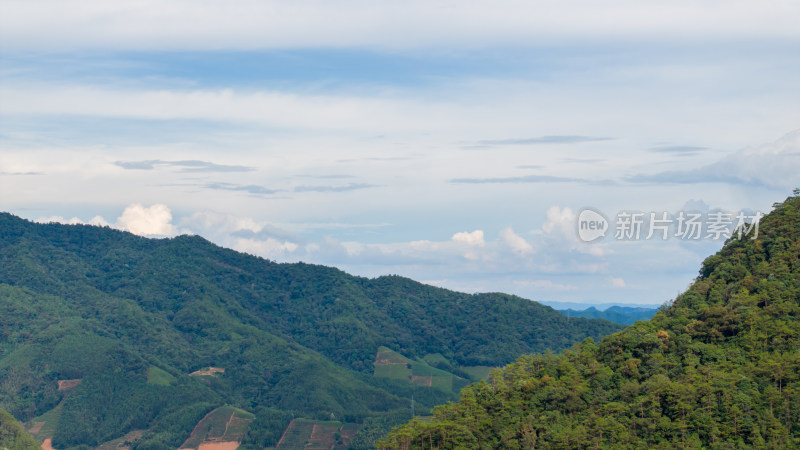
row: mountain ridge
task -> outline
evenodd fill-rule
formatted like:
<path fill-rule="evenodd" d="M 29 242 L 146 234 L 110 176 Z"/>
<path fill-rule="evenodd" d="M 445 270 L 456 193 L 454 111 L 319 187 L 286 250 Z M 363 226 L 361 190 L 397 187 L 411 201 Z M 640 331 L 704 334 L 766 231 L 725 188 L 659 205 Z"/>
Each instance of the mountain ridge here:
<path fill-rule="evenodd" d="M 420 412 L 454 398 L 450 392 L 372 376 L 377 348 L 384 346 L 416 360 L 438 353 L 437 369 L 458 372 L 462 366 L 507 364 L 522 353 L 549 348 L 559 351 L 577 338 L 600 337 L 622 328 L 609 322 L 565 318 L 547 306 L 506 294 L 463 294 L 389 275 L 372 279 L 352 276 L 334 268 L 303 263 L 279 263 L 221 248 L 196 235 L 152 240 L 108 228 L 80 225 L 38 224 L 0 212 L 0 376 L 12 381 L 0 387 L 0 404 L 25 421 L 59 407 L 52 438 L 55 448 L 100 444 L 135 430 L 147 430 L 134 448 L 160 448 L 180 445 L 200 418 L 216 407 L 228 404 L 256 414 L 243 449 L 271 445 L 292 417 L 326 418 L 331 415 L 355 422 L 377 417 L 401 417 L 413 394 Z M 226 369 L 219 376 L 191 377 L 187 375 L 206 366 Z M 82 379 L 69 393 L 56 390 L 56 381 Z M 103 421 L 86 420 L 102 414 Z M 108 405 L 109 395 L 118 400 Z"/>
<path fill-rule="evenodd" d="M 659 310 L 656 308 L 634 307 L 617 305 L 613 305 L 603 310 L 600 310 L 593 306 L 582 310 L 566 309 L 558 309 L 559 312 L 570 317 L 576 317 L 600 319 L 604 319 L 613 322 L 627 325 L 631 325 L 640 320 L 648 320 Z"/>

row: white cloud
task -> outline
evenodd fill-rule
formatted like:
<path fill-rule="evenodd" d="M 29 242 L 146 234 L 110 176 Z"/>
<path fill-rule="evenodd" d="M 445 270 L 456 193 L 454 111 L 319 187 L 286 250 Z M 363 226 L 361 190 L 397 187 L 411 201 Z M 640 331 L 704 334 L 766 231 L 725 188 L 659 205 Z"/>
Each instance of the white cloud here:
<path fill-rule="evenodd" d="M 626 285 L 625 281 L 621 278 L 611 278 L 611 283 L 613 287 L 618 288 L 622 288 L 626 287 Z"/>
<path fill-rule="evenodd" d="M 515 253 L 521 256 L 525 256 L 534 252 L 533 246 L 523 238 L 515 233 L 511 227 L 507 227 L 500 231 L 500 237 L 505 244 Z"/>
<path fill-rule="evenodd" d="M 64 217 L 58 216 L 45 217 L 37 219 L 36 222 L 43 223 L 57 223 L 69 225 L 90 225 L 103 227 L 106 226 L 112 226 L 104 218 L 98 215 L 99 216 L 95 216 L 87 222 L 82 220 L 77 217 L 74 217 L 70 219 L 65 219 Z"/>
<path fill-rule="evenodd" d="M 643 174 L 630 177 L 628 181 L 644 183 L 675 183 L 679 184 L 720 183 L 762 186 L 787 191 L 800 185 L 800 129 L 787 134 L 774 142 L 738 151 L 716 162 L 696 169 L 668 171 L 652 174 Z"/>
<path fill-rule="evenodd" d="M 242 217 L 211 211 L 194 212 L 191 216 L 182 219 L 180 223 L 183 226 L 207 232 L 222 233 L 229 233 L 243 230 L 247 230 L 256 233 L 260 232 L 264 228 L 264 224 L 258 223 L 250 217 Z"/>
<path fill-rule="evenodd" d="M 273 238 L 268 238 L 263 240 L 244 238 L 236 240 L 234 244 L 233 249 L 238 251 L 257 255 L 272 259 L 277 259 L 282 260 L 288 257 L 300 247 L 295 243 L 287 241 L 282 242 Z"/>
<path fill-rule="evenodd" d="M 98 215 L 98 216 L 93 217 L 88 223 L 90 225 L 104 227 L 109 227 L 112 225 L 108 222 L 102 217 Z"/>
<path fill-rule="evenodd" d="M 576 215 L 569 207 L 561 208 L 557 206 L 551 206 L 546 213 L 546 220 L 541 229 L 548 235 L 565 237 L 571 240 L 577 240 L 576 231 Z"/>
<path fill-rule="evenodd" d="M 477 230 L 470 232 L 460 232 L 456 233 L 451 237 L 452 241 L 465 244 L 471 246 L 483 246 L 486 244 L 484 238 L 484 232 L 481 230 Z"/>
<path fill-rule="evenodd" d="M 598 257 L 603 257 L 614 252 L 608 248 L 605 244 L 592 243 L 584 246 L 585 247 L 579 249 L 582 253 L 586 253 L 590 255 Z"/>
<path fill-rule="evenodd" d="M 168 236 L 176 233 L 176 229 L 172 224 L 172 215 L 170 209 L 165 205 L 161 204 L 157 204 L 147 207 L 140 204 L 132 204 L 125 208 L 122 214 L 117 220 L 115 227 L 138 235 L 149 236 Z"/>
<path fill-rule="evenodd" d="M 43 217 L 35 220 L 40 223 L 58 223 L 68 225 L 89 225 L 103 227 L 110 227 L 144 236 L 167 236 L 176 234 L 177 230 L 171 223 L 172 217 L 169 208 L 161 204 L 157 204 L 150 207 L 145 207 L 140 204 L 132 204 L 125 208 L 115 224 L 111 224 L 104 218 L 98 215 L 87 221 L 75 217 L 68 219 L 60 216 Z"/>
<path fill-rule="evenodd" d="M 286 128 L 308 128 L 332 131 L 351 130 L 379 132 L 391 124 L 391 129 L 426 129 L 430 125 L 411 112 L 421 110 L 420 104 L 398 98 L 387 99 L 350 96 L 297 94 L 275 91 L 252 91 L 228 89 L 210 89 L 189 91 L 175 90 L 126 90 L 89 86 L 61 86 L 45 85 L 32 87 L 22 85 L 0 87 L 0 95 L 3 99 L 1 112 L 5 115 L 53 114 L 58 115 L 110 117 L 153 120 L 196 119 L 268 124 Z M 427 107 L 442 113 L 445 118 L 451 116 L 456 110 L 446 105 L 427 104 Z"/>

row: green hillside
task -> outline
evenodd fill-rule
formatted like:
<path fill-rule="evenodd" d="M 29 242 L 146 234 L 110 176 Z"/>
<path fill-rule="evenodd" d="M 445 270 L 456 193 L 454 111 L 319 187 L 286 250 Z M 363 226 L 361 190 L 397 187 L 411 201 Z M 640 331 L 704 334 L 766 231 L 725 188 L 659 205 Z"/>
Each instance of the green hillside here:
<path fill-rule="evenodd" d="M 375 377 L 387 378 L 404 381 L 416 385 L 432 387 L 451 393 L 457 393 L 471 381 L 478 381 L 480 377 L 474 379 L 465 371 L 473 367 L 462 367 L 458 371 L 464 374 L 464 378 L 434 366 L 432 364 L 453 370 L 448 360 L 439 354 L 427 355 L 422 360 L 412 360 L 382 345 L 378 350 L 375 361 L 374 373 Z"/>
<path fill-rule="evenodd" d="M 15 418 L 5 411 L 0 408 L 0 449 L 5 450 L 37 450 L 41 448 L 39 444 L 26 432 L 22 426 Z"/>
<path fill-rule="evenodd" d="M 362 428 L 372 436 L 394 418 L 404 418 L 413 395 L 418 412 L 456 398 L 451 390 L 373 376 L 375 353 L 383 345 L 417 361 L 437 354 L 430 366 L 468 379 L 461 366 L 501 366 L 528 352 L 565 349 L 572 341 L 604 336 L 622 328 L 609 322 L 567 318 L 540 304 L 506 294 L 461 294 L 393 276 L 370 279 L 351 276 L 333 268 L 304 264 L 280 264 L 218 247 L 199 237 L 182 236 L 172 239 L 147 239 L 107 228 L 32 223 L 3 212 L 0 216 L 0 380 L 0 405 L 22 420 L 44 422 L 37 437 L 51 437 L 54 447 L 98 446 L 135 430 L 146 430 L 133 448 L 178 448 L 201 419 L 216 407 L 230 405 L 255 414 L 242 448 L 273 447 L 292 418 L 328 419 L 333 415 L 344 422 L 373 424 Z M 67 381 L 71 389 L 59 389 L 59 381 Z"/>
<path fill-rule="evenodd" d="M 393 431 L 381 444 L 383 448 L 708 448 L 713 449 L 800 448 L 800 239 L 800 198 L 797 191 L 761 221 L 758 239 L 729 240 L 719 253 L 706 259 L 694 284 L 648 322 L 640 322 L 597 343 L 589 338 L 558 357 L 550 353 L 525 356 L 490 377 L 490 381 L 474 384 L 462 390 L 460 402 L 436 408 L 431 421 L 416 420 Z"/>

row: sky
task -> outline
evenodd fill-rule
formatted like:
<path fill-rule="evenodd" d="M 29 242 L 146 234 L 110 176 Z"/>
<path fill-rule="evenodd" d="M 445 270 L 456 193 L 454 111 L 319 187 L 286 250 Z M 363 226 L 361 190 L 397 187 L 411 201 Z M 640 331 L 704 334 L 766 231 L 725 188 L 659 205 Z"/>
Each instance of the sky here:
<path fill-rule="evenodd" d="M 722 247 L 726 234 L 712 233 L 713 221 L 732 231 L 740 218 L 751 224 L 800 186 L 800 3 L 794 1 L 477 1 L 153 0 L 128 1 L 0 0 L 0 209 L 31 220 L 108 226 L 152 237 L 196 234 L 223 246 L 276 261 L 326 264 L 360 276 L 400 275 L 463 292 L 507 292 L 538 301 L 659 305 L 674 298 L 694 280 L 702 261 Z M 588 217 L 606 225 L 589 243 L 578 227 Z M 688 235 L 680 217 L 700 213 L 700 235 Z M 643 218 L 638 239 L 631 228 Z"/>

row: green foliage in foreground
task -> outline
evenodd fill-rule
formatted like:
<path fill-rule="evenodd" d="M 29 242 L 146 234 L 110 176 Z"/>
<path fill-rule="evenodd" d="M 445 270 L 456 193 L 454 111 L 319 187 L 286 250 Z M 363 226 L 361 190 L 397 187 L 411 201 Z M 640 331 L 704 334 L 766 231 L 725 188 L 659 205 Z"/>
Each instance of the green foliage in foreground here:
<path fill-rule="evenodd" d="M 694 284 L 648 322 L 641 322 L 596 344 L 589 338 L 558 357 L 552 354 L 525 356 L 491 376 L 489 380 L 464 388 L 459 402 L 436 408 L 430 421 L 415 420 L 395 430 L 379 444 L 381 448 L 643 448 L 800 448 L 800 251 L 800 196 L 790 197 L 762 220 L 758 240 L 730 240 L 719 253 L 706 259 Z"/>
<path fill-rule="evenodd" d="M 586 337 L 600 338 L 622 328 L 607 321 L 569 319 L 540 304 L 505 294 L 470 295 L 433 287 L 395 276 L 372 279 L 351 276 L 333 268 L 304 264 L 280 264 L 218 247 L 199 237 L 182 236 L 172 239 L 147 239 L 107 228 L 34 223 L 0 212 L 0 405 L 22 421 L 46 417 L 37 437 L 52 437 L 55 448 L 95 446 L 139 429 L 145 432 L 133 445 L 134 449 L 178 448 L 205 414 L 219 406 L 231 405 L 256 414 L 243 445 L 248 449 L 274 444 L 288 418 L 328 419 L 332 415 L 345 422 L 361 423 L 368 419 L 384 428 L 408 409 L 413 394 L 418 413 L 456 398 L 449 383 L 444 390 L 373 377 L 373 363 L 378 346 L 384 345 L 415 360 L 434 354 L 434 367 L 459 375 L 461 365 L 500 366 L 522 354 L 550 348 L 557 352 Z M 211 366 L 226 369 L 217 376 L 187 376 L 195 370 Z M 59 380 L 82 380 L 68 392 L 57 390 Z"/>
<path fill-rule="evenodd" d="M 13 416 L 0 408 L 0 449 L 5 450 L 36 450 L 40 449 L 40 445 L 26 432 L 20 423 L 15 420 Z"/>

